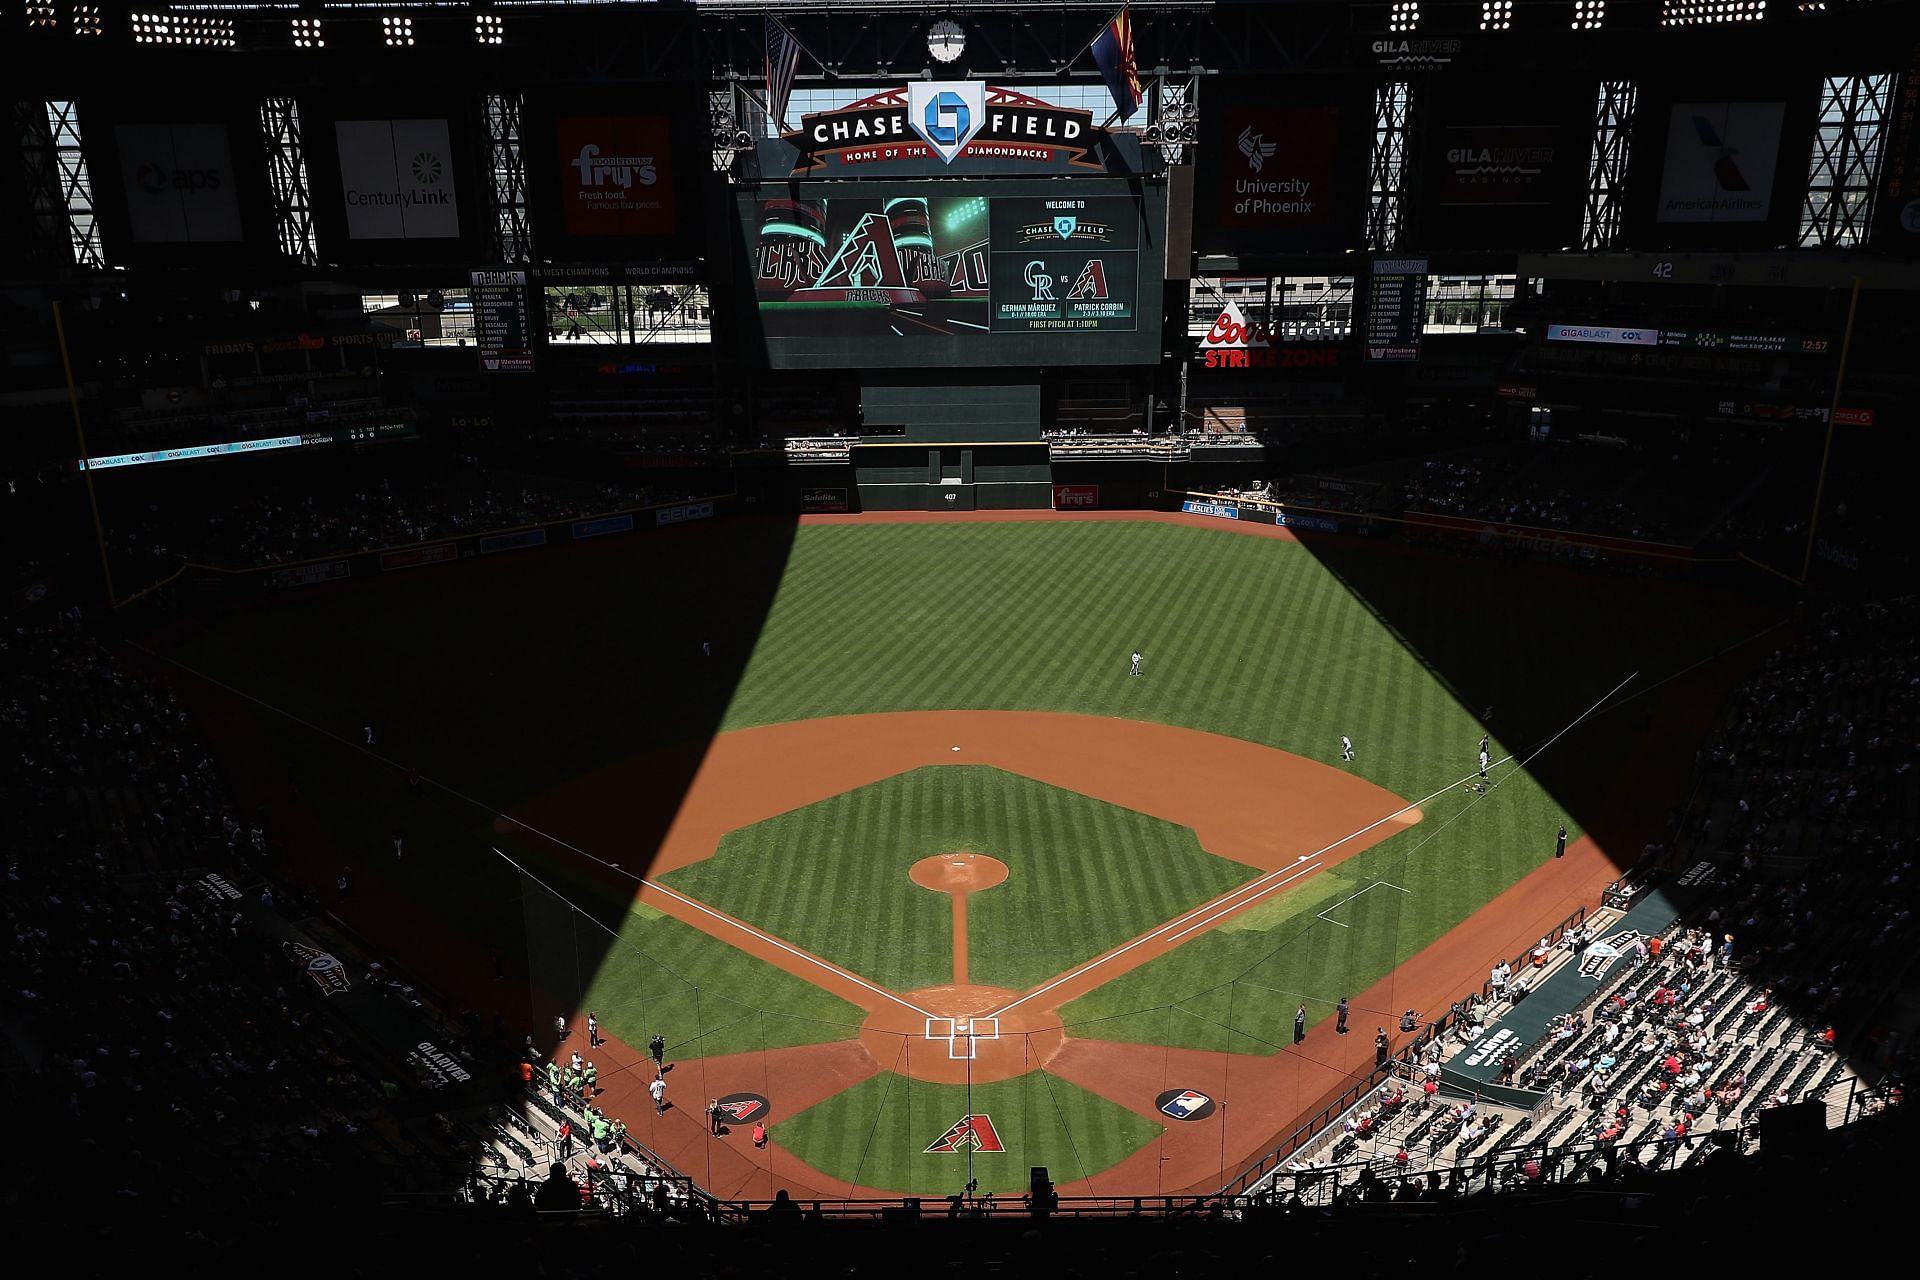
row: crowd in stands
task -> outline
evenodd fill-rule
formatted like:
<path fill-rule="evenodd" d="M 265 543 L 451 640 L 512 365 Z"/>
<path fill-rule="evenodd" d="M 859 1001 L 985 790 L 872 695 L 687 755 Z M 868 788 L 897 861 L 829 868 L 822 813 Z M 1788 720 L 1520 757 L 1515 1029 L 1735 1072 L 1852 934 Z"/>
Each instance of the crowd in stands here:
<path fill-rule="evenodd" d="M 109 493 L 104 504 L 110 550 L 131 581 L 158 581 L 185 562 L 240 569 L 310 560 L 626 510 L 695 496 L 642 484 L 532 475 L 482 466 L 470 459 L 428 479 L 408 481 L 391 477 L 303 485 L 298 497 L 269 490 L 222 492 L 219 502 L 177 503 L 118 501 Z"/>
<path fill-rule="evenodd" d="M 1589 944 L 1605 941 L 1620 955 L 1595 963 L 1600 987 L 1571 1012 L 1557 1016 L 1537 1043 L 1504 1054 L 1498 1082 L 1533 1091 L 1544 1100 L 1487 1150 L 1500 1160 L 1459 1171 L 1459 1186 L 1595 1177 L 1615 1181 L 1636 1171 L 1705 1161 L 1720 1147 L 1748 1149 L 1763 1111 L 1811 1100 L 1853 1119 L 1900 1109 L 1912 1060 L 1900 977 L 1917 940 L 1911 846 L 1920 817 L 1920 793 L 1910 783 L 1920 723 L 1920 606 L 1903 600 L 1832 608 L 1813 619 L 1740 688 L 1700 755 L 1695 798 L 1678 816 L 1676 846 L 1654 846 L 1654 862 L 1707 879 L 1713 888 L 1689 917 L 1656 935 L 1635 936 L 1601 923 L 1535 947 L 1528 970 L 1589 955 Z M 1478 1038 L 1464 1002 L 1447 1019 L 1462 1032 L 1430 1041 L 1431 1058 L 1408 1076 L 1425 1081 L 1415 1111 L 1433 1113 L 1415 1127 L 1373 1135 L 1374 1194 L 1393 1195 L 1394 1171 L 1417 1198 L 1430 1198 L 1439 1141 L 1459 1144 L 1447 1157 L 1454 1165 L 1480 1148 L 1466 1141 L 1474 1103 L 1446 1103 L 1436 1087 L 1443 1057 Z M 1366 1198 L 1353 1167 L 1328 1168 L 1362 1158 L 1360 1122 L 1376 1105 L 1363 1103 L 1326 1137 L 1323 1157 L 1294 1162 L 1294 1194 L 1319 1177 L 1323 1198 Z M 1416 1160 L 1381 1160 L 1393 1145 Z"/>
<path fill-rule="evenodd" d="M 399 1015 L 482 1078 L 509 1056 L 503 1029 L 470 1013 L 451 1019 L 375 960 L 357 964 L 303 944 L 291 927 L 277 937 L 262 921 L 311 923 L 323 907 L 274 873 L 275 841 L 260 819 L 237 808 L 186 710 L 94 636 L 82 613 L 43 605 L 11 620 L 1 644 L 0 723 L 15 752 L 6 869 L 5 992 L 0 998 L 0 1058 L 13 1096 L 27 1100 L 14 1132 L 26 1151 L 76 1153 L 61 1174 L 9 1194 L 10 1212 L 64 1219 L 74 1210 L 105 1232 L 122 1219 L 304 1216 L 325 1205 L 367 1205 L 378 1195 L 461 1195 L 470 1202 L 517 1210 L 533 1202 L 536 1174 L 576 1188 L 573 1208 L 624 1205 L 657 1214 L 686 1212 L 686 1192 L 618 1142 L 581 1145 L 578 1184 L 556 1140 L 557 1124 L 482 1097 L 458 1113 L 439 1106 L 440 1071 L 376 1045 L 335 1011 L 332 973 L 397 1006 Z"/>

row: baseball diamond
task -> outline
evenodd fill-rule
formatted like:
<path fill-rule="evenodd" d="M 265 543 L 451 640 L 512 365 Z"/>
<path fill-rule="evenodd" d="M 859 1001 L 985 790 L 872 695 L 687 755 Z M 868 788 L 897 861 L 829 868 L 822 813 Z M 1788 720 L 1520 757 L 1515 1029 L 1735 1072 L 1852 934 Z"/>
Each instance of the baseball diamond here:
<path fill-rule="evenodd" d="M 807 518 L 780 573 L 778 590 L 719 734 L 690 754 L 676 746 L 621 755 L 615 716 L 577 720 L 578 755 L 549 750 L 512 788 L 524 793 L 478 833 L 467 815 L 438 809 L 411 847 L 462 849 L 509 869 L 526 938 L 530 1004 L 599 1012 L 602 1105 L 718 1195 L 753 1196 L 786 1185 L 826 1195 L 952 1191 L 953 1171 L 942 1161 L 970 1151 L 969 1177 L 989 1191 L 1019 1191 L 1029 1165 L 1049 1165 L 1066 1193 L 1145 1193 L 1212 1188 L 1229 1178 L 1353 1068 L 1320 1023 L 1350 990 L 1358 1008 L 1391 1010 L 1440 1002 L 1425 976 L 1454 973 L 1433 958 L 1489 934 L 1499 948 L 1532 934 L 1603 882 L 1610 863 L 1592 837 L 1576 836 L 1548 878 L 1553 842 L 1536 838 L 1575 817 L 1536 777 L 1527 755 L 1556 734 L 1587 765 L 1561 773 L 1558 789 L 1619 797 L 1616 753 L 1640 737 L 1615 714 L 1581 719 L 1630 663 L 1676 668 L 1666 637 L 1616 615 L 1602 640 L 1610 665 L 1568 693 L 1569 666 L 1516 645 L 1502 659 L 1511 705 L 1529 707 L 1512 744 L 1496 733 L 1492 786 L 1465 787 L 1488 729 L 1314 557 L 1274 526 L 1221 525 L 1203 518 L 863 516 Z M 458 931 L 487 870 L 450 882 L 432 876 L 424 853 L 389 869 Z M 305 776 L 362 788 L 363 767 L 284 722 L 264 727 Z M 710 1097 L 768 1098 L 768 1143 L 710 1134 L 697 1112 Z M 668 1107 L 657 1114 L 643 1090 L 652 1081 L 636 1050 L 662 1029 L 669 1040 Z M 957 1115 L 990 1115 L 1004 1152 L 968 1145 L 930 1152 Z M 1437 573 L 1425 584 L 1438 602 L 1487 593 L 1468 576 Z M 580 633 L 570 665 L 585 680 L 603 643 Z M 647 818 L 662 775 L 684 778 L 670 811 Z M 1303 1002 L 1312 1012 L 1306 1052 L 1291 1050 L 1291 1016 Z M 302 646 L 297 610 L 269 621 L 277 642 Z M 415 689 L 420 706 L 451 710 L 455 690 Z M 729 555 L 725 526 L 699 532 L 712 554 Z M 1145 674 L 1127 675 L 1127 654 L 1144 631 Z M 1697 625 L 1730 633 L 1737 620 L 1701 613 Z M 194 637 L 187 646 L 216 661 L 219 639 Z"/>

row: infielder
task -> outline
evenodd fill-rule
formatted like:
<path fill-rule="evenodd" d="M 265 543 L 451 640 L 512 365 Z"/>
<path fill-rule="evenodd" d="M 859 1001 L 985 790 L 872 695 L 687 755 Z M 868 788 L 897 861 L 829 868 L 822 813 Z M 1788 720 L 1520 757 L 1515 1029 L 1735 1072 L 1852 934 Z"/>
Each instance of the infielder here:
<path fill-rule="evenodd" d="M 1341 743 L 1342 757 L 1344 761 L 1352 761 L 1355 757 L 1354 748 L 1350 738 L 1343 734 L 1340 739 Z"/>
<path fill-rule="evenodd" d="M 1142 654 L 1137 650 L 1132 652 L 1130 659 L 1130 676 L 1137 677 L 1141 675 L 1142 660 Z"/>

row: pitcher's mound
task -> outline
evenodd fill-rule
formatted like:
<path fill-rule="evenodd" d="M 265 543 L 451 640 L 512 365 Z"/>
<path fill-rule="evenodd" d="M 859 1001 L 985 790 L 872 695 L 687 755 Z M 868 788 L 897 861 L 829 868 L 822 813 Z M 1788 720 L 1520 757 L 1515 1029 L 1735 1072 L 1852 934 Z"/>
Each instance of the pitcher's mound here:
<path fill-rule="evenodd" d="M 910 869 L 910 878 L 917 884 L 934 891 L 952 894 L 965 894 L 989 888 L 1005 881 L 1009 873 L 1005 864 L 989 856 L 963 852 L 938 854 L 916 862 Z"/>

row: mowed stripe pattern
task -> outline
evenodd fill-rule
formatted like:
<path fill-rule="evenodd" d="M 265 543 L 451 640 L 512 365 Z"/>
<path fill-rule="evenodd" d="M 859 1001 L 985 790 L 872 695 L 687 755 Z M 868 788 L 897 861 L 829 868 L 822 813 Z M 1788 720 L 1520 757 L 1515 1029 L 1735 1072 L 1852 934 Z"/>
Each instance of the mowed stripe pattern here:
<path fill-rule="evenodd" d="M 1424 796 L 1471 771 L 1482 726 L 1427 664 L 1308 550 L 1296 544 L 1176 526 L 1090 521 L 1041 524 L 955 524 L 805 527 L 728 719 L 730 726 L 858 712 L 959 707 L 1053 709 L 1168 722 L 1243 737 L 1357 772 L 1405 797 Z M 1301 997 L 1316 1017 L 1344 991 L 1362 989 L 1539 863 L 1565 813 L 1533 779 L 1511 768 L 1502 786 L 1482 802 L 1455 791 L 1428 804 L 1424 822 L 1377 845 L 1341 871 L 1353 889 L 1381 880 L 1416 889 L 1411 896 L 1385 889 L 1360 900 L 1366 927 L 1341 929 L 1310 912 L 1285 914 L 1271 930 L 1237 930 L 1224 943 L 1199 932 L 1184 947 L 1064 1010 L 1085 1035 L 1261 1052 L 1281 1038 Z M 1008 909 L 993 891 L 973 904 L 973 978 L 1024 989 L 1062 967 L 1042 958 L 1030 931 L 996 928 L 1004 958 L 982 928 Z M 1088 910 L 1101 897 L 1150 898 L 1156 859 L 1131 856 L 1106 833 L 1089 843 L 1096 857 L 1062 896 Z M 882 967 L 887 947 L 908 947 L 925 924 L 888 906 L 848 922 Z M 1566 669 L 1552 652 L 1506 664 L 1511 687 L 1559 699 L 1573 716 L 1585 703 L 1561 686 Z M 1462 643 L 1499 584 L 1433 574 L 1431 607 L 1464 610 Z M 1120 1014 L 1179 1005 L 1179 1016 L 1130 1019 Z M 1127 656 L 1136 646 L 1145 654 L 1145 676 L 1127 676 Z M 1251 969 L 1240 989 L 1192 999 Z M 1339 735 L 1354 738 L 1358 759 L 1340 761 Z M 772 889 L 752 909 L 779 904 Z M 838 867 L 822 880 L 845 888 Z M 1303 799 L 1276 794 L 1275 806 Z"/>
<path fill-rule="evenodd" d="M 1039 983 L 1259 874 L 1253 868 L 1203 852 L 1191 830 L 983 765 L 916 769 L 727 835 L 715 857 L 668 874 L 665 883 L 898 992 L 952 981 L 950 900 L 910 882 L 907 870 L 921 858 L 968 850 L 997 858 L 1010 868 L 1007 882 L 973 896 L 969 904 L 970 981 L 1019 989 Z"/>

